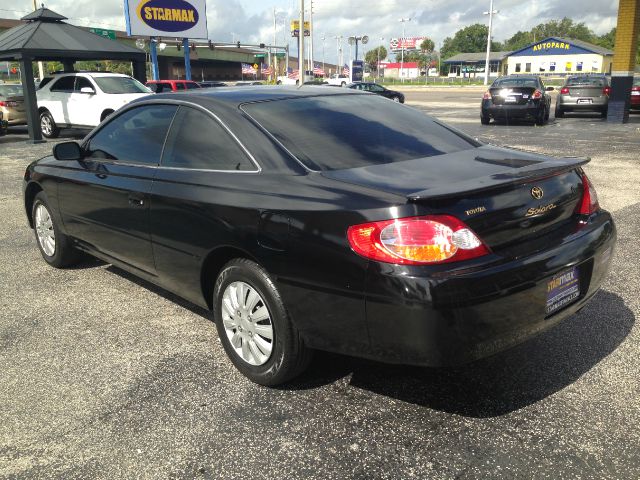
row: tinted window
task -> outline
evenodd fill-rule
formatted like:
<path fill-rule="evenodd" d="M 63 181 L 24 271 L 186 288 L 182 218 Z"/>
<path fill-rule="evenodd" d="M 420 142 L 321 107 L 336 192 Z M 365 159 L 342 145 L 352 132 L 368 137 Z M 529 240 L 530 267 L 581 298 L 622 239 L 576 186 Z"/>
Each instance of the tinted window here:
<path fill-rule="evenodd" d="M 75 90 L 79 91 L 83 88 L 87 87 L 92 88 L 94 91 L 95 89 L 94 87 L 89 80 L 83 77 L 76 77 Z"/>
<path fill-rule="evenodd" d="M 51 91 L 66 91 L 70 92 L 74 90 L 74 86 L 75 78 L 74 76 L 67 76 L 59 79 L 51 86 Z"/>
<path fill-rule="evenodd" d="M 583 77 L 572 77 L 567 80 L 566 85 L 570 86 L 574 86 L 578 85 L 587 86 L 602 87 L 607 85 L 606 80 L 602 77 L 591 77 L 585 76 Z"/>
<path fill-rule="evenodd" d="M 93 77 L 95 81 L 103 92 L 109 94 L 118 94 L 141 93 L 150 93 L 150 90 L 141 83 L 130 77 L 108 76 L 106 77 Z"/>
<path fill-rule="evenodd" d="M 506 78 L 502 79 L 498 79 L 492 84 L 492 88 L 495 87 L 529 87 L 536 88 L 539 86 L 538 82 L 536 78 Z"/>
<path fill-rule="evenodd" d="M 200 88 L 197 84 L 193 83 L 187 83 L 186 86 L 187 89 L 193 89 Z"/>
<path fill-rule="evenodd" d="M 388 163 L 449 153 L 472 148 L 474 144 L 437 123 L 432 119 L 417 110 L 391 102 L 380 96 L 365 96 L 348 94 L 290 99 L 244 105 L 243 109 L 255 119 L 301 161 L 310 168 L 316 170 L 332 170 Z"/>
<path fill-rule="evenodd" d="M 370 87 L 370 91 L 375 92 L 383 92 L 385 89 L 381 86 L 373 84 L 371 84 Z"/>
<path fill-rule="evenodd" d="M 38 90 L 42 88 L 53 80 L 53 77 L 46 77 L 42 79 L 38 86 Z"/>
<path fill-rule="evenodd" d="M 162 161 L 162 166 L 185 168 L 219 170 L 256 170 L 255 166 L 238 144 L 221 125 L 210 116 L 198 110 L 186 107 L 181 107 L 177 115 L 167 141 Z"/>
<path fill-rule="evenodd" d="M 185 89 L 184 84 L 180 82 L 176 82 L 175 84 L 176 90 L 183 90 Z"/>
<path fill-rule="evenodd" d="M 98 159 L 118 160 L 124 162 L 157 165 L 160 159 L 166 134 L 177 107 L 169 105 L 150 105 L 132 109 L 116 117 L 97 132 L 90 140 L 88 147 L 88 154 L 91 158 Z"/>

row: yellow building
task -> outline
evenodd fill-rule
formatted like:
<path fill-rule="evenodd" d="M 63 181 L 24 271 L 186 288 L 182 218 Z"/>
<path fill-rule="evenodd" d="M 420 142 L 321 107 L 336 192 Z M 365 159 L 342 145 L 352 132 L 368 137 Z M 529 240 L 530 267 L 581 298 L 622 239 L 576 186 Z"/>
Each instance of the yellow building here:
<path fill-rule="evenodd" d="M 584 73 L 611 73 L 614 51 L 582 41 L 558 37 L 550 37 L 538 42 L 534 43 L 513 52 L 508 56 L 505 74 L 524 74 L 528 73 L 542 75 L 560 75 Z"/>

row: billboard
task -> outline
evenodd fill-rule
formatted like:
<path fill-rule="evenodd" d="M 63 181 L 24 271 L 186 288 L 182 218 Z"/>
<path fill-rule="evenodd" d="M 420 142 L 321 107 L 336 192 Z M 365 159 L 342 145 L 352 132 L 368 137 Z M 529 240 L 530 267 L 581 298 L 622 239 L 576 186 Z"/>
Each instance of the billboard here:
<path fill-rule="evenodd" d="M 203 39 L 208 39 L 206 12 L 206 0 L 124 0 L 125 16 L 128 35 L 153 36 L 166 36 Z"/>
<path fill-rule="evenodd" d="M 424 36 L 420 37 L 390 38 L 390 52 L 400 52 L 404 46 L 404 51 L 418 50 L 420 49 L 420 45 L 424 39 L 429 38 Z"/>
<path fill-rule="evenodd" d="M 299 37 L 299 20 L 292 20 L 290 26 L 291 32 L 291 36 L 294 37 Z M 310 36 L 310 22 L 306 21 L 304 23 L 304 35 L 305 37 Z"/>

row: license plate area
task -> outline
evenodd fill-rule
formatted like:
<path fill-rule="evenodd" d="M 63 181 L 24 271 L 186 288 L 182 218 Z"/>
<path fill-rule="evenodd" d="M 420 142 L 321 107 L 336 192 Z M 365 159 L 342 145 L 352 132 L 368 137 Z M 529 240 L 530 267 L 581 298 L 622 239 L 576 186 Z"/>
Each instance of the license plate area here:
<path fill-rule="evenodd" d="M 516 97 L 510 96 L 506 97 L 505 96 L 504 102 L 507 103 L 516 103 L 517 101 Z"/>
<path fill-rule="evenodd" d="M 553 276 L 547 283 L 546 314 L 548 316 L 575 302 L 580 296 L 580 276 L 579 268 L 576 266 L 563 271 Z"/>
<path fill-rule="evenodd" d="M 592 103 L 592 99 L 578 99 L 577 102 L 579 104 L 590 104 Z"/>

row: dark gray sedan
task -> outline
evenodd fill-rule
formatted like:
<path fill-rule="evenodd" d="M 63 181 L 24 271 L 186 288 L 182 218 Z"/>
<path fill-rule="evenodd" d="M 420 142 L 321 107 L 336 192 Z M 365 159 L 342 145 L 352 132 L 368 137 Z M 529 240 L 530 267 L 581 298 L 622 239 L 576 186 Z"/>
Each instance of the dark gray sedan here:
<path fill-rule="evenodd" d="M 607 77 L 603 75 L 581 75 L 568 77 L 562 87 L 556 100 L 555 117 L 559 118 L 563 117 L 565 112 L 580 111 L 592 111 L 599 112 L 602 117 L 606 117 L 608 105 L 609 97 L 611 90 Z"/>

